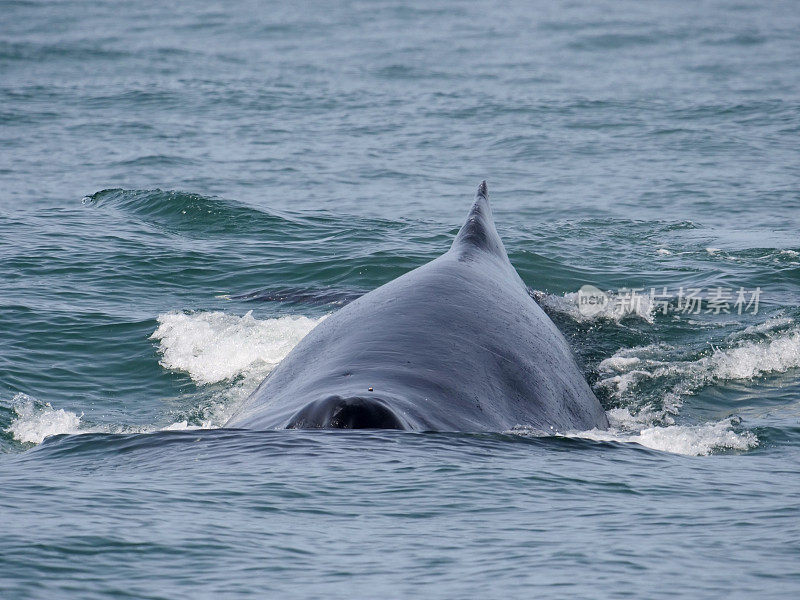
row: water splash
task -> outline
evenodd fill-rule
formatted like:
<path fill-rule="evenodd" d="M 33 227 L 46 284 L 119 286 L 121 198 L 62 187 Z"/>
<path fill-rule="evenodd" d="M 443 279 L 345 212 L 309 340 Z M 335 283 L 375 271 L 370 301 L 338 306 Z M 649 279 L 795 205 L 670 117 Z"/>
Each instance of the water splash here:
<path fill-rule="evenodd" d="M 256 319 L 250 311 L 241 317 L 221 312 L 199 312 L 195 313 L 173 312 L 163 314 L 158 317 L 159 326 L 150 338 L 159 341 L 159 352 L 163 355 L 160 364 L 166 368 L 185 372 L 198 384 L 209 384 L 243 377 L 264 376 L 278 364 L 299 341 L 325 317 L 314 319 L 303 316 L 287 316 L 270 319 Z"/>

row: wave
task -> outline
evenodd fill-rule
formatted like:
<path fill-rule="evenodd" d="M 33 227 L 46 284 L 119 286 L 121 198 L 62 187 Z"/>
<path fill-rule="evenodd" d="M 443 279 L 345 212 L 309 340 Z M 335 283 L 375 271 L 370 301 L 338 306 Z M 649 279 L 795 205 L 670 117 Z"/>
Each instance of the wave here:
<path fill-rule="evenodd" d="M 199 229 L 204 233 L 231 233 L 288 227 L 292 220 L 286 216 L 257 209 L 221 198 L 171 190 L 127 190 L 126 189 L 104 189 L 82 199 L 83 204 L 90 207 L 118 210 L 125 212 L 142 220 L 169 230 L 184 233 Z"/>
<path fill-rule="evenodd" d="M 214 427 L 210 422 L 200 425 L 191 425 L 188 420 L 177 421 L 162 427 L 153 425 L 137 426 L 88 423 L 84 421 L 84 415 L 63 409 L 56 409 L 49 403 L 42 402 L 24 393 L 18 393 L 11 402 L 16 416 L 6 430 L 18 442 L 25 444 L 40 444 L 48 437 L 67 434 L 75 435 L 96 433 L 115 434 L 148 433 L 163 431 L 206 429 Z"/>
<path fill-rule="evenodd" d="M 53 406 L 25 394 L 16 394 L 11 403 L 15 416 L 7 430 L 18 443 L 39 444 L 47 437 L 64 434 L 107 433 L 116 434 L 218 428 L 224 424 L 235 409 L 304 336 L 325 317 L 315 319 L 304 316 L 290 316 L 268 319 L 255 319 L 250 311 L 242 316 L 216 312 L 169 312 L 158 316 L 159 326 L 150 338 L 159 342 L 160 363 L 166 369 L 186 373 L 201 388 L 209 388 L 208 393 L 200 393 L 194 406 L 186 414 L 173 415 L 168 424 L 136 426 L 87 422 L 84 415 Z"/>
<path fill-rule="evenodd" d="M 734 428 L 740 424 L 736 418 L 730 418 L 708 423 L 692 425 L 659 425 L 652 422 L 646 413 L 634 415 L 624 409 L 616 409 L 607 412 L 611 427 L 607 430 L 594 430 L 564 435 L 568 437 L 574 437 L 596 441 L 613 441 L 625 443 L 634 443 L 656 450 L 678 454 L 699 456 L 711 454 L 719 450 L 745 451 L 758 446 L 759 441 L 756 435 L 749 431 L 738 431 Z"/>
<path fill-rule="evenodd" d="M 62 409 L 54 409 L 51 405 L 39 403 L 33 398 L 25 394 L 19 393 L 12 399 L 12 406 L 17 416 L 11 423 L 7 430 L 18 442 L 39 444 L 47 437 L 54 435 L 81 432 L 81 415 Z"/>
<path fill-rule="evenodd" d="M 658 451 L 691 456 L 705 456 L 720 451 L 744 451 L 757 447 L 760 442 L 755 434 L 746 430 L 737 430 L 740 423 L 735 417 L 714 422 L 691 425 L 659 425 L 660 416 L 648 411 L 633 414 L 626 409 L 613 409 L 607 412 L 610 426 L 607 430 L 594 429 L 586 431 L 560 432 L 548 434 L 558 437 L 604 442 L 631 443 Z M 540 432 L 523 427 L 519 427 L 506 432 L 512 434 L 535 437 L 542 436 Z"/>
<path fill-rule="evenodd" d="M 144 155 L 129 159 L 118 161 L 113 165 L 117 167 L 128 167 L 151 166 L 170 167 L 193 166 L 199 163 L 198 161 L 184 157 L 173 155 L 168 155 L 160 154 L 158 155 Z"/>
<path fill-rule="evenodd" d="M 710 455 L 719 450 L 745 451 L 758 446 L 759 440 L 751 431 L 735 431 L 738 422 L 733 418 L 705 424 L 660 426 L 648 423 L 641 414 L 633 415 L 624 409 L 616 409 L 608 412 L 611 427 L 607 430 L 592 430 L 580 432 L 549 433 L 548 437 L 560 437 L 605 442 L 631 443 L 652 449 L 671 453 L 696 456 Z M 8 430 L 18 442 L 39 445 L 48 437 L 67 434 L 145 434 L 172 431 L 213 430 L 221 427 L 221 423 L 206 422 L 200 425 L 190 424 L 188 420 L 177 421 L 163 427 L 153 426 L 93 425 L 82 422 L 82 415 L 41 403 L 23 394 L 15 397 L 17 415 Z M 521 427 L 503 433 L 523 436 L 542 437 L 541 433 Z"/>
<path fill-rule="evenodd" d="M 595 388 L 605 390 L 618 405 L 607 411 L 611 425 L 609 431 L 559 432 L 555 435 L 595 440 L 633 443 L 659 450 L 683 454 L 704 455 L 720 450 L 744 451 L 758 445 L 756 434 L 740 428 L 736 418 L 697 424 L 676 424 L 675 419 L 684 397 L 703 386 L 734 379 L 748 379 L 800 367 L 800 330 L 790 318 L 778 317 L 728 336 L 730 345 L 690 359 L 680 358 L 672 346 L 661 344 L 622 349 L 597 364 Z M 198 396 L 190 411 L 171 419 L 167 425 L 136 427 L 91 424 L 84 421 L 83 416 L 18 395 L 14 403 L 17 416 L 8 429 L 17 441 L 37 444 L 49 435 L 90 432 L 123 433 L 221 427 L 236 407 L 291 350 L 295 345 L 323 319 L 297 315 L 258 319 L 250 312 L 240 316 L 217 311 L 173 312 L 158 315 L 158 326 L 150 338 L 157 341 L 162 368 L 187 374 L 198 387 Z M 654 392 L 643 390 L 645 384 L 650 385 Z M 522 428 L 513 433 L 531 433 Z"/>
<path fill-rule="evenodd" d="M 594 387 L 607 391 L 617 401 L 632 401 L 634 397 L 646 397 L 641 388 L 644 384 L 661 392 L 664 409 L 670 413 L 676 413 L 684 396 L 691 394 L 706 386 L 731 380 L 749 380 L 773 373 L 781 373 L 800 367 L 800 328 L 782 329 L 794 321 L 784 318 L 773 318 L 759 325 L 752 326 L 728 336 L 729 348 L 715 347 L 708 353 L 686 359 L 680 359 L 681 350 L 667 344 L 658 344 L 622 349 L 600 362 L 596 370 L 600 376 Z M 761 339 L 741 339 L 746 335 L 758 335 Z"/>

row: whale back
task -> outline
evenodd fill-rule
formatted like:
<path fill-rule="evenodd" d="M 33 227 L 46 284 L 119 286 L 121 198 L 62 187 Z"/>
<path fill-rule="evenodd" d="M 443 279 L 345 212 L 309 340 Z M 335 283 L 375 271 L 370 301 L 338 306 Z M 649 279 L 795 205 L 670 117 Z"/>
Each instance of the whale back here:
<path fill-rule="evenodd" d="M 585 380 L 563 335 L 532 298 L 510 262 L 494 224 L 485 181 L 479 188 L 473 205 L 450 249 L 441 256 L 364 295 L 321 322 L 280 363 L 225 426 L 260 429 L 277 428 L 390 428 L 449 431 L 504 431 L 519 425 L 545 431 L 607 427 L 606 415 Z"/>

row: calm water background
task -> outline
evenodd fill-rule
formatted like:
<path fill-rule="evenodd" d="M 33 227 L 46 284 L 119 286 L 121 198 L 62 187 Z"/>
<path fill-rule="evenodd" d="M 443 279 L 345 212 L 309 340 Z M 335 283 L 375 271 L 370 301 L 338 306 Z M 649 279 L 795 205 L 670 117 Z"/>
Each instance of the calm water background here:
<path fill-rule="evenodd" d="M 800 591 L 800 165 L 800 11 L 796 2 L 595 2 L 536 3 L 380 2 L 300 3 L 23 2 L 0 2 L 0 593 L 3 598 L 476 597 L 792 597 Z M 613 430 L 537 438 L 522 431 L 480 435 L 379 432 L 238 432 L 219 429 L 229 413 L 315 323 L 347 301 L 443 253 L 467 212 L 476 184 L 487 177 L 499 230 L 523 279 L 566 334 L 613 423 Z M 674 297 L 665 316 L 647 304 L 625 318 L 607 311 L 588 319 L 576 310 L 575 293 L 584 283 L 613 291 L 623 287 L 761 289 L 759 312 L 680 314 Z"/>

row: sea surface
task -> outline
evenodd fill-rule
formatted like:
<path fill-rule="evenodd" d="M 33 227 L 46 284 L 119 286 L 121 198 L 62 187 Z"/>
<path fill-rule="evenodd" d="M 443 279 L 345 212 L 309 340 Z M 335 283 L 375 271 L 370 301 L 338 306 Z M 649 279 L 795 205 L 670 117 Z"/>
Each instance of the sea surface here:
<path fill-rule="evenodd" d="M 800 6 L 795 2 L 715 1 L 689 2 L 455 2 L 447 1 L 267 2 L 0 1 L 0 599 L 216 598 L 791 598 L 800 594 Z M 483 179 L 487 179 L 498 229 L 524 282 L 567 337 L 613 426 L 609 431 L 539 433 L 525 428 L 478 434 L 371 431 L 238 431 L 221 428 L 234 409 L 307 332 L 342 305 L 445 252 Z M 596 287 L 607 304 L 582 305 L 584 285 Z"/>

